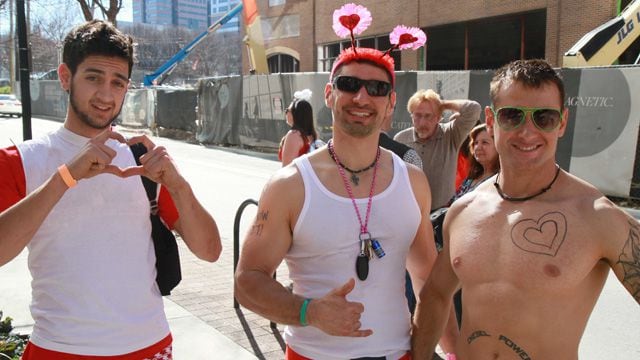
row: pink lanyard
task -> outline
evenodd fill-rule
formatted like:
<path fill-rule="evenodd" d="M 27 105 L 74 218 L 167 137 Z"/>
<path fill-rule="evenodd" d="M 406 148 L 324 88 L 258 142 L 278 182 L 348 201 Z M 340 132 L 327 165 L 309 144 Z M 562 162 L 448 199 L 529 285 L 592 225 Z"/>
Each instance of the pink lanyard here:
<path fill-rule="evenodd" d="M 333 147 L 333 142 L 331 139 L 328 143 L 328 147 L 340 174 L 346 189 L 354 207 L 360 226 L 360 235 L 366 234 L 370 235 L 367 228 L 372 204 L 372 199 L 375 187 L 375 183 L 379 160 L 381 152 L 378 146 L 375 165 L 373 171 L 373 177 L 369 194 L 367 207 L 365 221 L 363 224 L 362 218 L 356 203 L 351 186 L 349 184 L 342 166 Z"/>

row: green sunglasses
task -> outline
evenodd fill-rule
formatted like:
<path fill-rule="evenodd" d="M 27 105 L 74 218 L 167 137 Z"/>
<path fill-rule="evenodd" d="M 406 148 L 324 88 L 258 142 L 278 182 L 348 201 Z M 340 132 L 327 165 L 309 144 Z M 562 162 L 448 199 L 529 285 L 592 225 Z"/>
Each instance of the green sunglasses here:
<path fill-rule="evenodd" d="M 496 109 L 491 108 L 497 123 L 503 130 L 508 131 L 514 130 L 516 129 L 526 122 L 526 114 L 531 113 L 531 117 L 536 128 L 542 131 L 549 132 L 555 130 L 560 124 L 563 118 L 562 112 L 558 109 L 550 108 L 534 108 L 526 107 L 507 106 Z"/>

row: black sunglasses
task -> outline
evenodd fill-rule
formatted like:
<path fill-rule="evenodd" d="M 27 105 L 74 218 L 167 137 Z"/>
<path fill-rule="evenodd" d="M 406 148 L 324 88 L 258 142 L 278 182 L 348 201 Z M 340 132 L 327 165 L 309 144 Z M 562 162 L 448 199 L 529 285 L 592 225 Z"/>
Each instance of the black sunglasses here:
<path fill-rule="evenodd" d="M 561 122 L 563 118 L 561 111 L 553 108 L 535 108 L 507 106 L 495 110 L 492 108 L 497 124 L 503 129 L 507 131 L 515 130 L 523 124 L 526 120 L 526 113 L 532 113 L 531 117 L 536 128 L 542 131 L 549 132 L 557 128 Z"/>
<path fill-rule="evenodd" d="M 334 78 L 333 84 L 338 90 L 351 93 L 355 93 L 359 91 L 362 86 L 364 86 L 369 96 L 388 96 L 392 89 L 391 83 L 378 80 L 363 80 L 355 77 L 347 76 L 339 76 Z"/>

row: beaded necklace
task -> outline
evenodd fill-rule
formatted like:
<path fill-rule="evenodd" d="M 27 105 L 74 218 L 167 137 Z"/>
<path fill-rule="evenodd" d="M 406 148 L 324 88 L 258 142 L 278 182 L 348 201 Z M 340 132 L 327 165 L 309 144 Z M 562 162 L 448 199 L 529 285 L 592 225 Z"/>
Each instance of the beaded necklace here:
<path fill-rule="evenodd" d="M 555 175 L 553 179 L 549 184 L 549 185 L 544 188 L 539 192 L 535 194 L 529 196 L 523 197 L 513 197 L 508 195 L 503 192 L 498 182 L 499 178 L 499 172 L 496 177 L 494 185 L 500 197 L 505 200 L 513 202 L 521 202 L 529 200 L 541 195 L 551 189 L 552 185 L 554 184 L 558 177 L 560 172 L 560 167 L 556 163 L 556 171 Z"/>
<path fill-rule="evenodd" d="M 355 186 L 359 186 L 359 178 L 357 174 L 364 172 L 374 167 L 377 164 L 378 158 L 377 156 L 372 163 L 366 167 L 358 170 L 353 170 L 349 168 L 342 163 L 340 161 L 335 154 L 332 146 L 328 148 L 331 156 L 334 161 L 340 167 L 347 171 L 351 174 L 350 180 Z"/>
<path fill-rule="evenodd" d="M 328 143 L 329 154 L 335 162 L 347 192 L 351 200 L 357 216 L 360 226 L 359 243 L 360 241 L 360 251 L 356 261 L 356 272 L 360 280 L 366 280 L 369 269 L 369 260 L 372 256 L 372 251 L 379 259 L 385 255 L 384 251 L 377 240 L 372 238 L 368 230 L 368 223 L 372 205 L 372 201 L 377 174 L 378 162 L 381 152 L 378 146 L 375 162 L 373 162 L 373 175 L 369 194 L 364 224 L 354 196 L 352 189 L 347 180 L 344 167 L 339 160 L 333 148 L 333 143 L 331 139 Z"/>

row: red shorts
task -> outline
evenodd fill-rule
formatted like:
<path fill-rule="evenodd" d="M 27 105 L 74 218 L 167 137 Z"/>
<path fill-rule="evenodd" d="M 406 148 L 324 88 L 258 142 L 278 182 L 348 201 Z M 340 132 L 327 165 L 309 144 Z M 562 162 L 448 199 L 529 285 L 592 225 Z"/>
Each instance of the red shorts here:
<path fill-rule="evenodd" d="M 39 347 L 31 342 L 28 343 L 21 360 L 40 360 L 44 359 L 51 360 L 151 360 L 155 359 L 172 360 L 172 337 L 170 333 L 169 335 L 155 344 L 140 350 L 135 351 L 127 354 L 112 356 L 78 355 L 71 354 L 49 350 Z"/>
<path fill-rule="evenodd" d="M 291 349 L 288 345 L 286 348 L 285 356 L 285 360 L 312 360 L 297 353 Z M 398 360 L 410 360 L 412 359 L 411 354 L 409 351 Z"/>

